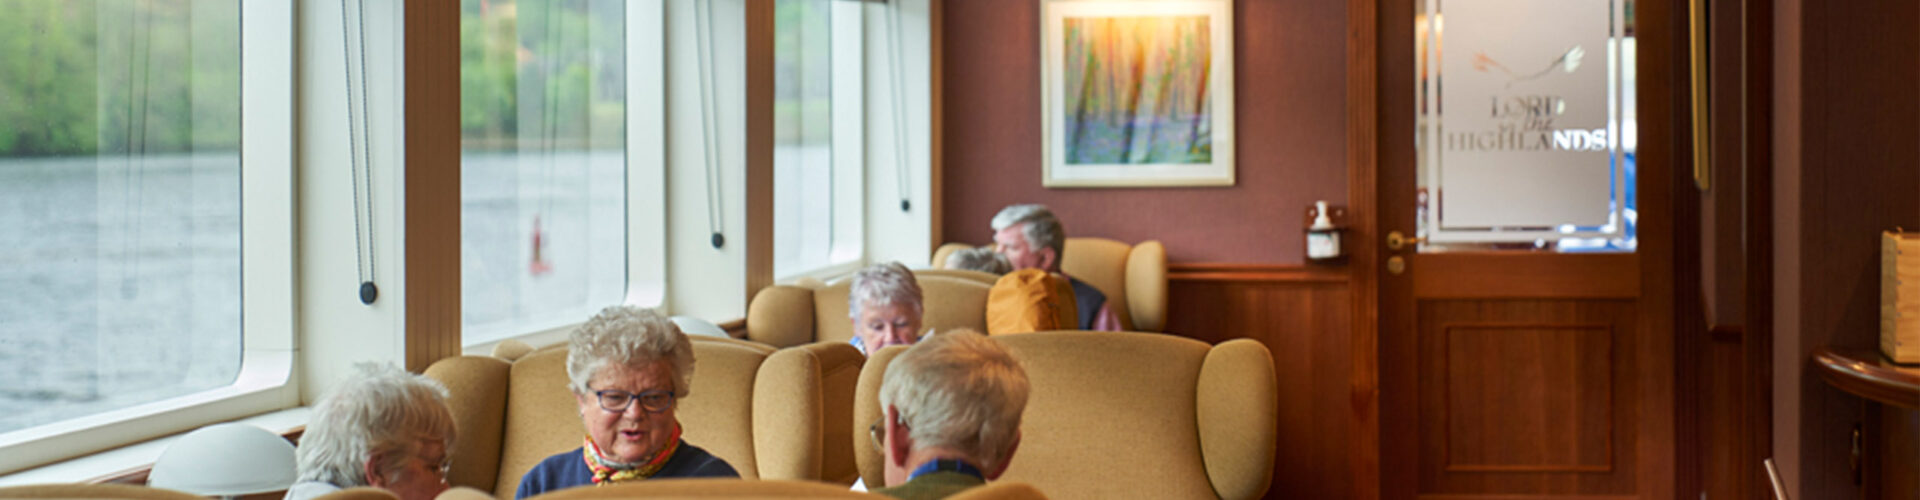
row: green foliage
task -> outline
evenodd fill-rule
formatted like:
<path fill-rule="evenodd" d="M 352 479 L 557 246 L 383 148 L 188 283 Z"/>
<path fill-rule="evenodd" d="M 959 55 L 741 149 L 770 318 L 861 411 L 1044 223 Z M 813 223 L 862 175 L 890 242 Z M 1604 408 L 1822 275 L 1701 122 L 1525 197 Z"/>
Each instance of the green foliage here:
<path fill-rule="evenodd" d="M 0 20 L 0 156 L 20 156 L 164 153 L 212 149 L 236 149 L 239 141 L 239 59 L 237 5 L 189 2 L 184 0 L 95 2 L 46 0 L 12 0 Z"/>
<path fill-rule="evenodd" d="M 464 150 L 510 150 L 520 147 L 579 149 L 611 148 L 624 143 L 626 73 L 622 0 L 559 0 L 521 3 L 510 0 L 463 0 L 461 21 L 462 113 L 460 121 Z"/>
<path fill-rule="evenodd" d="M 239 2 L 194 2 L 186 0 L 7 0 L 0 13 L 0 156 L 149 154 L 239 147 Z M 623 0 L 560 0 L 520 3 L 509 0 L 461 0 L 461 134 L 471 148 L 512 149 L 522 144 L 568 148 L 608 147 L 622 143 L 624 132 L 625 54 Z M 523 140 L 521 127 L 538 127 Z"/>
<path fill-rule="evenodd" d="M 836 29 L 859 29 L 832 25 L 832 0 L 777 0 L 775 10 L 774 60 L 775 74 L 774 128 L 776 142 L 784 144 L 823 144 L 831 140 L 832 120 L 832 32 Z"/>

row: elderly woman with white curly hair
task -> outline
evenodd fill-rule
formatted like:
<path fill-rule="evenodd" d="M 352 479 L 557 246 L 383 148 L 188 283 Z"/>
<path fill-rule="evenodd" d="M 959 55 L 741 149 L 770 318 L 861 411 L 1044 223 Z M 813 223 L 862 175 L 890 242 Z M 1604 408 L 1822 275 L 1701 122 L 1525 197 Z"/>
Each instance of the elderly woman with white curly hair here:
<path fill-rule="evenodd" d="M 615 306 L 604 309 L 570 334 L 566 364 L 571 388 L 587 433 L 582 447 L 544 459 L 521 479 L 515 498 L 523 498 L 572 487 L 666 478 L 715 477 L 739 477 L 735 469 L 723 460 L 681 439 L 681 427 L 674 414 L 678 399 L 686 397 L 695 361 L 690 340 L 666 317 L 653 310 L 630 306 Z"/>
<path fill-rule="evenodd" d="M 864 354 L 870 354 L 886 346 L 912 344 L 918 340 L 922 326 L 923 300 L 922 290 L 912 272 L 897 261 L 870 265 L 853 275 L 849 293 L 849 316 L 853 323 L 855 333 L 850 343 Z"/>
<path fill-rule="evenodd" d="M 430 500 L 448 488 L 445 476 L 456 433 L 455 422 L 446 402 L 447 391 L 440 383 L 423 376 L 411 374 L 391 366 L 367 363 L 356 366 L 356 372 L 330 390 L 313 406 L 313 414 L 296 451 L 299 481 L 287 491 L 286 500 L 304 500 L 347 488 L 369 486 L 388 490 L 403 500 Z"/>

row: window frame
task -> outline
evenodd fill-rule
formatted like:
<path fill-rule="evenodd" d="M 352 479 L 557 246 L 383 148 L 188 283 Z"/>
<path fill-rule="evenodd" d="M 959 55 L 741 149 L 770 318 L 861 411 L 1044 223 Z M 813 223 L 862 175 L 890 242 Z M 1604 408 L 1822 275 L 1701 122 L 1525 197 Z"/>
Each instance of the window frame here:
<path fill-rule="evenodd" d="M 241 368 L 235 380 L 226 386 L 0 434 L 0 475 L 194 428 L 207 424 L 298 405 L 297 385 L 292 378 L 295 360 L 295 147 L 296 93 L 294 68 L 297 63 L 295 9 L 292 1 L 235 1 L 240 10 L 241 112 L 241 308 L 242 330 Z"/>

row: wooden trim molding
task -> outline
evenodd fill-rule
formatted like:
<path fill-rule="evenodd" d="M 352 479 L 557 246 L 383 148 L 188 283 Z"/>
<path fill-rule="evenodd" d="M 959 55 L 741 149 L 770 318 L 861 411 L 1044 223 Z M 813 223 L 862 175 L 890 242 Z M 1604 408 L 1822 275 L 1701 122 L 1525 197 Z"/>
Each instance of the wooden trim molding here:
<path fill-rule="evenodd" d="M 716 324 L 731 337 L 742 339 L 746 337 L 746 319 L 744 317 Z"/>
<path fill-rule="evenodd" d="M 1882 403 L 1911 409 L 1920 407 L 1920 367 L 1900 366 L 1888 360 L 1878 352 L 1870 349 L 1853 349 L 1822 347 L 1813 354 L 1813 361 L 1823 380 L 1844 391 Z"/>
<path fill-rule="evenodd" d="M 1349 251 L 1350 307 L 1349 429 L 1350 435 L 1349 471 L 1352 483 L 1351 499 L 1374 500 L 1381 498 L 1380 379 L 1378 264 L 1375 245 L 1382 215 L 1378 208 L 1379 154 L 1383 145 L 1379 131 L 1380 101 L 1379 0 L 1347 0 L 1348 24 L 1346 76 L 1348 185 L 1348 209 L 1351 226 L 1345 237 Z"/>
<path fill-rule="evenodd" d="M 946 241 L 943 223 L 945 199 L 943 191 L 945 141 L 944 136 L 944 59 L 943 0 L 928 0 L 929 72 L 930 77 L 929 106 L 929 202 L 926 208 L 929 224 L 929 255 Z"/>
<path fill-rule="evenodd" d="M 1312 266 L 1234 263 L 1171 263 L 1168 267 L 1168 281 L 1212 281 L 1257 282 L 1323 283 L 1347 283 L 1350 279 L 1347 269 Z"/>
<path fill-rule="evenodd" d="M 426 0 L 407 0 L 404 6 L 404 112 L 404 143 L 405 311 L 404 357 L 406 370 L 419 373 L 436 360 L 461 354 L 460 191 L 461 184 L 459 126 L 460 105 L 459 8 L 458 3 Z M 399 291 L 396 286 L 385 291 L 390 294 Z"/>
<path fill-rule="evenodd" d="M 774 74 L 775 25 L 774 20 L 775 0 L 748 0 L 745 5 L 746 58 L 745 65 L 746 154 L 745 159 L 746 193 L 746 267 L 743 304 L 749 304 L 759 291 L 773 283 L 773 238 L 774 104 L 775 81 Z"/>

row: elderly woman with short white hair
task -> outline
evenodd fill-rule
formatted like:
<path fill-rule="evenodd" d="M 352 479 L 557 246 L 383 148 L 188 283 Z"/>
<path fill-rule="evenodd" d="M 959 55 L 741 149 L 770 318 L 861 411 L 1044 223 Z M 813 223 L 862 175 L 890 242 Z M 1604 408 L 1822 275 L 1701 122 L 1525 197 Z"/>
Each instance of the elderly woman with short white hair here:
<path fill-rule="evenodd" d="M 446 403 L 447 391 L 440 383 L 423 376 L 411 374 L 391 366 L 367 363 L 355 366 L 356 372 L 335 386 L 313 406 L 311 419 L 297 447 L 298 481 L 286 494 L 286 500 L 304 500 L 347 488 L 370 486 L 387 490 L 403 500 L 429 500 L 448 489 L 445 476 L 456 433 L 455 422 Z"/>
<path fill-rule="evenodd" d="M 855 333 L 850 343 L 864 354 L 871 354 L 886 346 L 912 344 L 918 340 L 922 325 L 923 303 L 922 290 L 912 272 L 898 262 L 888 262 L 868 266 L 853 276 L 849 292 L 849 316 L 853 323 Z"/>
<path fill-rule="evenodd" d="M 566 364 L 571 388 L 587 433 L 582 447 L 551 456 L 524 475 L 514 496 L 524 498 L 564 488 L 666 478 L 739 477 L 735 469 L 723 460 L 681 439 L 681 427 L 674 414 L 678 399 L 686 397 L 695 361 L 690 340 L 665 316 L 653 310 L 630 306 L 613 306 L 604 309 L 570 334 Z"/>
<path fill-rule="evenodd" d="M 947 259 L 945 268 L 950 269 L 978 271 L 992 274 L 997 276 L 1007 274 L 1013 271 L 1011 264 L 1004 256 L 996 252 L 994 248 L 989 246 L 962 249 L 953 253 Z"/>

